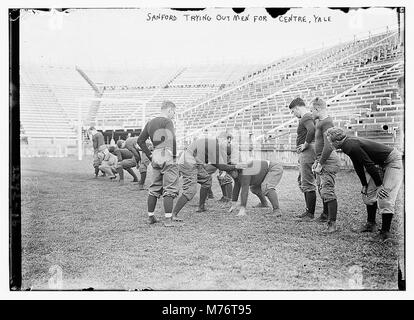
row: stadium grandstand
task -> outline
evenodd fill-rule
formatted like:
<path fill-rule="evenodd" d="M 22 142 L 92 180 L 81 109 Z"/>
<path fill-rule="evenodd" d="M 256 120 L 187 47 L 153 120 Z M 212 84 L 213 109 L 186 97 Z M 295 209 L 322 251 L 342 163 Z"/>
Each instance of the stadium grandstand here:
<path fill-rule="evenodd" d="M 295 120 L 286 105 L 296 97 L 301 97 L 308 103 L 316 96 L 326 99 L 336 125 L 343 127 L 356 136 L 364 136 L 402 149 L 404 107 L 397 90 L 396 80 L 404 73 L 404 57 L 399 32 L 388 27 L 385 32 L 359 37 L 331 46 L 282 58 L 264 65 L 225 64 L 175 67 L 100 70 L 75 66 L 71 67 L 22 65 L 20 70 L 21 84 L 20 92 L 21 106 L 22 150 L 22 156 L 65 156 L 77 151 L 81 129 L 84 150 L 90 149 L 84 131 L 92 124 L 104 132 L 127 131 L 139 133 L 145 120 L 157 114 L 159 102 L 167 99 L 175 102 L 178 108 L 177 123 L 177 135 L 182 146 L 191 141 L 194 136 L 206 130 L 217 131 L 244 130 L 250 132 L 255 148 L 265 152 L 283 152 L 287 155 L 282 157 L 285 163 L 295 163 L 295 156 L 293 152 L 296 133 Z"/>

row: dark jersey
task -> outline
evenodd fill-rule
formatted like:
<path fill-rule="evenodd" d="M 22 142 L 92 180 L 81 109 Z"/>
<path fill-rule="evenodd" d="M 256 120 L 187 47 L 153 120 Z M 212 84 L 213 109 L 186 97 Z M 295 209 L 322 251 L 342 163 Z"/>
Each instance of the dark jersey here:
<path fill-rule="evenodd" d="M 124 148 L 122 149 L 117 149 L 112 153 L 117 156 L 119 162 L 125 159 L 132 159 L 134 156 L 130 150 Z"/>
<path fill-rule="evenodd" d="M 316 125 L 315 138 L 315 152 L 320 164 L 323 165 L 332 153 L 333 149 L 328 140 L 327 141 L 326 130 L 334 126 L 332 118 L 329 116 L 324 119 L 319 121 Z"/>
<path fill-rule="evenodd" d="M 176 141 L 175 130 L 174 125 L 171 119 L 164 117 L 157 117 L 147 122 L 147 123 L 138 138 L 138 144 L 150 160 L 151 158 L 151 152 L 146 144 L 146 141 L 149 137 L 154 147 L 154 149 L 167 147 L 171 149 L 173 153 L 173 157 L 176 158 Z"/>
<path fill-rule="evenodd" d="M 306 141 L 307 143 L 311 143 L 315 141 L 315 126 L 314 121 L 311 114 L 309 113 L 304 114 L 299 121 L 299 122 L 297 130 L 297 134 L 296 145 L 298 146 L 302 144 Z"/>
<path fill-rule="evenodd" d="M 382 179 L 380 175 L 379 170 L 376 166 L 377 164 L 382 166 L 393 149 L 385 145 L 367 139 L 352 137 L 347 137 L 341 147 L 342 151 L 349 156 L 354 166 L 356 172 L 363 186 L 368 186 L 364 170 L 364 166 L 376 185 L 379 186 L 382 184 Z"/>

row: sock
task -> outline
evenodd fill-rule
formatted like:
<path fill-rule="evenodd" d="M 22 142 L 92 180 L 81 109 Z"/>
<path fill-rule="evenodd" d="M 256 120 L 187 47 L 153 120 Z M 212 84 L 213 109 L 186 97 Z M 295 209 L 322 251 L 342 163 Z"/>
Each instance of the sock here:
<path fill-rule="evenodd" d="M 118 167 L 117 170 L 118 173 L 120 177 L 120 180 L 124 180 L 124 176 L 123 169 L 122 167 Z"/>
<path fill-rule="evenodd" d="M 126 169 L 126 171 L 132 176 L 135 181 L 138 181 L 138 179 L 135 173 L 132 169 L 132 168 Z"/>
<path fill-rule="evenodd" d="M 204 188 L 200 188 L 200 194 L 199 205 L 200 207 L 204 206 L 206 200 L 208 196 L 209 192 L 212 189 Z"/>
<path fill-rule="evenodd" d="M 163 202 L 164 210 L 166 214 L 169 213 L 169 214 L 172 213 L 173 207 L 173 197 L 169 196 L 165 196 L 163 199 Z"/>
<path fill-rule="evenodd" d="M 382 231 L 387 232 L 391 231 L 390 230 L 392 220 L 393 216 L 393 214 L 389 213 L 385 213 L 387 214 L 382 214 Z"/>
<path fill-rule="evenodd" d="M 337 213 L 337 200 L 335 199 L 328 202 L 327 201 L 328 215 L 328 219 L 329 221 L 334 222 L 336 221 Z"/>
<path fill-rule="evenodd" d="M 366 205 L 367 211 L 367 222 L 371 223 L 375 223 L 376 221 L 377 203 L 376 201 L 374 204 L 370 205 Z"/>
<path fill-rule="evenodd" d="M 232 197 L 232 195 L 233 187 L 231 183 L 227 184 L 225 186 L 226 197 L 229 199 L 233 198 Z"/>
<path fill-rule="evenodd" d="M 154 212 L 148 212 L 148 215 L 149 217 L 154 216 Z"/>
<path fill-rule="evenodd" d="M 323 200 L 323 212 L 321 216 L 327 218 L 328 216 L 328 207 L 327 202 L 324 202 Z"/>
<path fill-rule="evenodd" d="M 306 204 L 308 213 L 309 213 L 314 216 L 316 204 L 316 193 L 315 191 L 311 191 L 305 193 Z"/>
<path fill-rule="evenodd" d="M 277 194 L 275 190 L 273 189 L 271 189 L 267 194 L 267 196 L 273 207 L 273 209 L 279 209 L 279 203 Z"/>
<path fill-rule="evenodd" d="M 146 178 L 146 172 L 141 172 L 141 177 L 140 184 L 143 185 L 144 185 Z"/>
<path fill-rule="evenodd" d="M 165 213 L 165 218 L 171 218 L 172 217 L 172 213 Z"/>
<path fill-rule="evenodd" d="M 153 196 L 154 195 L 149 195 L 148 198 L 147 202 L 148 206 L 148 212 L 154 212 L 155 210 L 156 205 L 157 201 L 157 197 Z"/>
<path fill-rule="evenodd" d="M 174 214 L 176 214 L 176 216 L 185 205 L 188 201 L 188 199 L 183 195 L 181 195 L 177 201 L 173 210 Z"/>
<path fill-rule="evenodd" d="M 306 211 L 309 212 L 308 204 L 307 193 L 305 192 L 303 193 L 304 195 L 306 207 Z"/>

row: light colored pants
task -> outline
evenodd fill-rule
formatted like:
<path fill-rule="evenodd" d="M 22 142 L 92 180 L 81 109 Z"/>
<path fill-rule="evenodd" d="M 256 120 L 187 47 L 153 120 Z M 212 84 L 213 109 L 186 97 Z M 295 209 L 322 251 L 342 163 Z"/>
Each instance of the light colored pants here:
<path fill-rule="evenodd" d="M 336 175 L 340 168 L 340 160 L 336 152 L 333 150 L 330 156 L 322 167 L 321 173 L 316 174 L 316 183 L 318 187 L 318 190 L 323 202 L 327 202 L 338 199 L 335 193 L 335 183 Z"/>
<path fill-rule="evenodd" d="M 175 162 L 173 158 L 171 150 L 164 148 L 155 149 L 152 155 L 152 162 L 151 164 L 153 169 L 152 174 L 152 182 L 149 188 L 149 194 L 159 198 L 162 194 L 163 198 L 167 196 L 175 198 L 179 192 L 179 175 L 178 166 Z"/>
<path fill-rule="evenodd" d="M 210 174 L 206 170 L 204 164 L 192 164 L 187 162 L 179 163 L 179 170 L 180 174 L 183 178 L 183 189 L 182 193 L 189 201 L 193 198 L 197 191 L 197 183 L 199 183 L 202 188 L 207 188 L 207 189 L 211 188 L 212 184 L 212 179 Z"/>
<path fill-rule="evenodd" d="M 380 215 L 381 214 L 394 214 L 395 204 L 398 194 L 400 188 L 403 180 L 403 170 L 402 155 L 398 150 L 394 149 L 390 154 L 385 162 L 385 165 L 381 168 L 383 175 L 383 185 L 386 190 L 389 194 L 388 198 L 382 199 L 377 198 L 377 192 L 378 188 L 375 184 L 374 180 L 370 176 L 366 171 L 367 182 L 368 181 L 367 195 L 362 195 L 363 200 L 366 205 L 371 205 L 377 202 Z"/>
<path fill-rule="evenodd" d="M 99 164 L 99 169 L 104 172 L 110 177 L 113 177 L 116 172 L 116 170 L 115 166 L 112 162 L 104 160 L 104 162 L 103 160 L 100 166 Z"/>
<path fill-rule="evenodd" d="M 299 170 L 298 183 L 299 187 L 302 192 L 310 192 L 316 190 L 315 180 L 315 176 L 312 172 L 312 166 L 316 158 L 315 149 L 315 144 L 311 143 L 307 149 L 299 154 Z"/>
<path fill-rule="evenodd" d="M 258 195 L 262 194 L 262 195 L 266 196 L 270 190 L 276 190 L 276 186 L 280 183 L 283 173 L 283 166 L 279 163 L 274 162 L 270 162 L 269 165 L 269 170 L 264 179 L 261 185 L 256 185 L 250 186 L 250 189 L 254 194 Z"/>

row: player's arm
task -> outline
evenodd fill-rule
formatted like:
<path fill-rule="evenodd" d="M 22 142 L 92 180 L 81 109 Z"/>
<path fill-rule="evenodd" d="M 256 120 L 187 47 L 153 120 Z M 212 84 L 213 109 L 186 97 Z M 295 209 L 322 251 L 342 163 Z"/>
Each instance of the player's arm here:
<path fill-rule="evenodd" d="M 229 208 L 229 212 L 231 212 L 237 208 L 237 204 L 240 191 L 241 187 L 240 180 L 240 176 L 234 179 L 234 185 L 232 193 L 232 204 L 230 210 Z"/>
<path fill-rule="evenodd" d="M 241 200 L 240 209 L 238 215 L 239 216 L 244 216 L 246 213 L 246 209 L 247 201 L 249 193 L 249 188 L 252 175 L 246 175 L 246 176 L 242 176 L 240 179 L 241 188 L 241 192 L 240 196 Z"/>
<path fill-rule="evenodd" d="M 321 156 L 319 160 L 320 165 L 324 165 L 331 154 L 333 150 L 333 148 L 327 139 L 326 130 L 323 134 L 324 144 L 323 150 L 322 151 Z"/>
<path fill-rule="evenodd" d="M 227 172 L 232 171 L 236 169 L 236 165 L 222 164 L 211 164 L 220 170 L 222 171 L 226 171 Z"/>
<path fill-rule="evenodd" d="M 351 152 L 349 155 L 354 167 L 355 171 L 357 174 L 363 187 L 367 187 L 368 185 L 366 178 L 363 164 L 357 153 Z"/>
<path fill-rule="evenodd" d="M 172 120 L 169 119 L 169 120 L 166 124 L 165 128 L 171 133 L 171 136 L 168 136 L 172 138 L 173 148 L 173 157 L 175 160 L 176 156 L 176 151 L 177 153 L 176 146 L 176 138 L 174 125 L 172 121 Z"/>
<path fill-rule="evenodd" d="M 118 162 L 121 162 L 123 160 L 121 151 L 118 149 L 119 150 L 115 150 L 114 153 L 116 156 L 118 160 Z"/>
<path fill-rule="evenodd" d="M 302 151 L 305 150 L 306 150 L 310 143 L 314 140 L 315 136 L 315 126 L 313 121 L 311 120 L 313 119 L 309 119 L 304 122 L 305 129 L 306 127 L 307 132 L 304 145 L 303 144 Z"/>
<path fill-rule="evenodd" d="M 138 145 L 141 149 L 147 156 L 150 161 L 152 158 L 152 154 L 146 144 L 146 141 L 149 137 L 148 127 L 148 123 L 147 123 L 137 139 L 137 143 Z"/>
<path fill-rule="evenodd" d="M 250 175 L 242 175 L 240 178 L 241 191 L 240 193 L 241 207 L 246 207 L 248 198 L 250 182 L 252 176 Z"/>
<path fill-rule="evenodd" d="M 96 133 L 92 138 L 93 144 L 94 151 L 95 150 L 99 149 L 98 148 L 98 141 Z"/>

